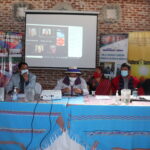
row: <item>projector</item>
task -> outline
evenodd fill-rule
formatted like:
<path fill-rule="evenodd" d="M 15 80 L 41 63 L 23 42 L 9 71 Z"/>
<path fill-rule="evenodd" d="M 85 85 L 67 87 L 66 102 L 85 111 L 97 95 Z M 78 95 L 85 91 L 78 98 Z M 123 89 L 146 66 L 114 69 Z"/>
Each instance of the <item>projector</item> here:
<path fill-rule="evenodd" d="M 45 100 L 51 100 L 62 99 L 62 94 L 61 90 L 42 90 L 40 97 L 40 99 Z"/>

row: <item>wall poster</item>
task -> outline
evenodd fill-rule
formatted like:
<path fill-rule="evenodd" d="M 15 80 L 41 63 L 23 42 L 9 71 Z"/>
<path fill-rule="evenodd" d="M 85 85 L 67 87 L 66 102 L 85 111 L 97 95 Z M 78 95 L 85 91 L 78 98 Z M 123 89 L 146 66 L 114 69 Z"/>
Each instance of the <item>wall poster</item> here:
<path fill-rule="evenodd" d="M 100 42 L 100 52 L 99 65 L 104 67 L 104 73 L 106 77 L 110 78 L 110 79 L 114 77 L 120 73 L 120 67 L 122 63 L 127 62 L 128 50 L 128 34 L 103 34 L 105 35 L 101 35 Z"/>
<path fill-rule="evenodd" d="M 146 78 L 150 78 L 150 31 L 144 32 L 130 32 L 129 35 L 129 48 L 128 59 L 131 64 L 132 69 L 131 71 L 132 75 L 133 75 L 140 79 L 140 80 L 144 80 Z"/>
<path fill-rule="evenodd" d="M 22 59 L 23 50 L 22 41 L 22 37 L 23 37 L 21 33 L 11 32 L 6 32 L 0 31 L 0 87 L 5 87 L 9 80 L 13 72 L 16 71 L 17 68 L 16 67 L 19 61 L 20 62 Z"/>

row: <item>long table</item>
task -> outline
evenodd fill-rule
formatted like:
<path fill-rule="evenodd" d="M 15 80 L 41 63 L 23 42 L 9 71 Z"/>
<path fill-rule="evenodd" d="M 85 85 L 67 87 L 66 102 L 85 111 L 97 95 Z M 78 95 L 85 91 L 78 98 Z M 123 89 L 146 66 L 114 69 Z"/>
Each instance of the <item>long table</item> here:
<path fill-rule="evenodd" d="M 24 102 L 0 102 L 0 150 L 150 150 L 150 102 L 146 102 L 132 103 L 128 105 L 117 105 L 113 99 L 108 100 L 105 96 L 103 99 L 97 99 L 91 96 L 87 96 L 85 97 L 64 97 L 63 99 L 59 100 L 43 102 L 44 101 Z"/>

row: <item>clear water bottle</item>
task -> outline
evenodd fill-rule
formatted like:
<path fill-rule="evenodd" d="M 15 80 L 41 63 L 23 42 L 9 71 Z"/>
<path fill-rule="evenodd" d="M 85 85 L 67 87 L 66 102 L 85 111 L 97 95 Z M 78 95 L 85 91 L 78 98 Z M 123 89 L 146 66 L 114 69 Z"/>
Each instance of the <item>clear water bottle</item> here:
<path fill-rule="evenodd" d="M 35 90 L 34 89 L 30 87 L 26 87 L 25 90 L 25 100 L 28 101 L 34 101 L 35 95 Z"/>
<path fill-rule="evenodd" d="M 13 101 L 17 101 L 18 100 L 18 96 L 17 89 L 15 86 L 13 93 L 12 98 Z"/>
<path fill-rule="evenodd" d="M 136 87 L 132 92 L 132 94 L 133 98 L 137 98 L 138 94 L 138 91 Z"/>
<path fill-rule="evenodd" d="M 115 98 L 116 104 L 119 104 L 120 102 L 120 98 L 118 90 L 116 92 L 116 97 Z"/>

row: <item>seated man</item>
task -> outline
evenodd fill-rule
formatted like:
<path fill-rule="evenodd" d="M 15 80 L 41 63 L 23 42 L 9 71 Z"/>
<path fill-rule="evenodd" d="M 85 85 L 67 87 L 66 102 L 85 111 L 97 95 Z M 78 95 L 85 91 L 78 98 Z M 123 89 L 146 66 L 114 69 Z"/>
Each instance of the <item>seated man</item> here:
<path fill-rule="evenodd" d="M 17 92 L 20 93 L 24 93 L 24 89 L 29 87 L 34 88 L 35 88 L 36 80 L 36 76 L 33 74 L 29 72 L 28 68 L 28 64 L 24 62 L 20 62 L 18 65 L 18 73 L 12 75 L 12 76 L 7 86 L 6 87 L 6 93 L 11 94 L 13 92 L 14 88 L 17 88 Z"/>
<path fill-rule="evenodd" d="M 66 76 L 58 81 L 56 87 L 53 89 L 57 90 L 61 90 L 63 95 L 72 95 L 70 96 L 77 95 L 75 96 L 80 95 L 85 95 L 89 94 L 87 87 L 86 81 L 78 75 L 82 74 L 81 73 L 78 69 L 74 67 L 75 68 L 71 67 L 73 68 L 68 68 L 67 73 L 66 71 Z"/>
<path fill-rule="evenodd" d="M 140 83 L 140 81 L 136 78 L 130 75 L 131 68 L 130 64 L 126 63 L 123 63 L 121 66 L 121 75 L 118 76 L 113 79 L 112 80 L 112 93 L 115 94 L 118 89 L 119 94 L 121 94 L 121 90 L 124 89 L 130 89 L 132 91 L 136 88 L 138 88 L 138 86 Z M 143 94 L 143 92 L 141 88 L 138 89 L 138 94 L 141 94 L 139 95 Z"/>

